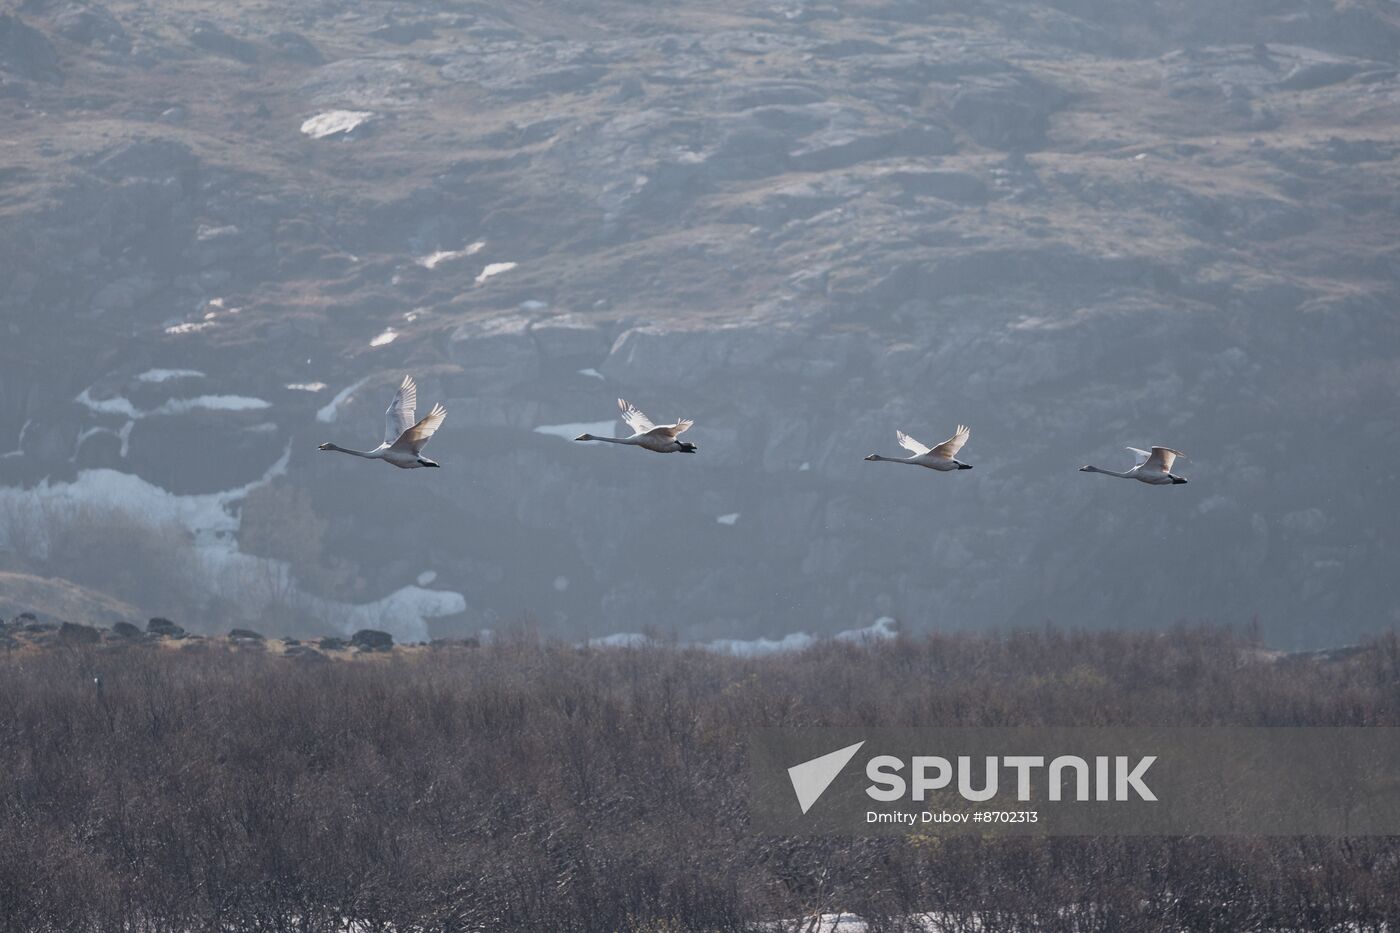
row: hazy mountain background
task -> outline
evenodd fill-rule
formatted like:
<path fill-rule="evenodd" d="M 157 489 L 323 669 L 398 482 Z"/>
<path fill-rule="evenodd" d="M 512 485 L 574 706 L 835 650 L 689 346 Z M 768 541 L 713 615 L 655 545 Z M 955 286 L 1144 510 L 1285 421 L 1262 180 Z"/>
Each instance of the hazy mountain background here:
<path fill-rule="evenodd" d="M 1233 3 L 1082 0 L 939 2 L 348 2 L 246 3 L 29 0 L 0 14 L 0 565 L 0 611 L 55 606 L 174 615 L 189 628 L 305 633 L 376 623 L 406 637 L 461 635 L 523 618 L 568 638 L 647 630 L 688 640 L 847 630 L 888 614 L 912 629 L 1058 625 L 1157 627 L 1179 621 L 1260 622 L 1278 646 L 1336 644 L 1396 623 L 1400 233 L 1400 8 L 1377 0 Z M 421 410 L 442 400 L 451 414 L 428 450 L 445 468 L 410 473 L 315 450 L 319 441 L 373 447 L 402 373 L 417 376 Z M 563 439 L 612 418 L 621 395 L 659 420 L 691 416 L 699 455 L 665 457 Z M 969 423 L 968 472 L 944 475 L 861 461 L 871 451 L 894 454 L 896 427 L 932 444 Z M 1074 472 L 1081 464 L 1131 465 L 1123 444 L 1182 448 L 1190 485 L 1157 489 Z"/>

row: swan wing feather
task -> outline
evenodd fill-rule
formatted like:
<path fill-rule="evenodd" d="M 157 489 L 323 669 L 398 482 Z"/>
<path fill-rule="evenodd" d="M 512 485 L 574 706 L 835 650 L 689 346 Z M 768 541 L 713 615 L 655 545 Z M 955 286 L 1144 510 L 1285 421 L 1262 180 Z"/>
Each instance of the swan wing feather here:
<path fill-rule="evenodd" d="M 384 441 L 384 445 L 393 445 L 405 432 L 415 425 L 416 395 L 416 385 L 411 376 L 405 375 L 386 412 L 386 427 Z"/>
<path fill-rule="evenodd" d="M 416 455 L 441 425 L 447 413 L 445 408 L 440 404 L 436 404 L 428 415 L 404 431 L 391 446 L 397 450 L 408 451 Z"/>
<path fill-rule="evenodd" d="M 662 425 L 654 427 L 646 433 L 656 436 L 662 436 L 669 437 L 673 439 L 693 426 L 693 421 L 689 419 L 681 419 L 676 424 Z"/>
<path fill-rule="evenodd" d="M 1160 446 L 1153 446 L 1149 457 L 1144 465 L 1145 469 L 1149 471 L 1159 471 L 1163 473 L 1169 473 L 1173 467 L 1175 459 L 1179 456 L 1185 456 L 1173 449 Z"/>
<path fill-rule="evenodd" d="M 959 424 L 955 433 L 951 438 L 933 448 L 931 452 L 936 456 L 948 459 L 953 459 L 965 444 L 970 436 L 970 430 L 967 426 Z"/>
<path fill-rule="evenodd" d="M 619 398 L 618 405 L 622 419 L 635 434 L 647 433 L 653 430 L 656 426 L 646 415 L 626 400 Z"/>
<path fill-rule="evenodd" d="M 929 452 L 930 448 L 901 431 L 897 430 L 896 434 L 899 445 L 912 453 L 916 456 L 920 456 Z"/>

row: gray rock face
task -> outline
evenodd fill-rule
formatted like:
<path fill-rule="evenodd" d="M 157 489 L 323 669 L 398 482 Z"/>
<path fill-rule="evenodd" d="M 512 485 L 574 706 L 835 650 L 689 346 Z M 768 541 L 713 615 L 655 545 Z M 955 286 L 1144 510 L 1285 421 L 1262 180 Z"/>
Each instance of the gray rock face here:
<path fill-rule="evenodd" d="M 54 25 L 58 33 L 68 39 L 85 45 L 101 47 L 123 55 L 130 52 L 132 43 L 124 28 L 106 9 L 98 6 L 80 6 L 76 4 L 65 8 L 54 17 Z"/>
<path fill-rule="evenodd" d="M 58 82 L 62 77 L 58 57 L 50 41 L 40 32 L 16 16 L 9 14 L 0 14 L 0 69 L 22 78 L 47 82 Z"/>
<path fill-rule="evenodd" d="M 231 35 L 215 24 L 207 22 L 201 22 L 194 27 L 190 34 L 190 41 L 203 49 L 247 63 L 253 62 L 257 57 L 256 47 L 251 43 Z"/>
<path fill-rule="evenodd" d="M 1385 584 L 1400 541 L 1377 517 L 1393 486 L 1380 466 L 1323 489 L 1315 465 L 1287 454 L 1325 435 L 1331 462 L 1388 464 L 1400 454 L 1390 419 L 1400 289 L 1388 245 L 1397 239 L 1396 25 L 1367 4 L 1201 5 L 1187 18 L 1158 3 L 986 2 L 975 13 L 918 2 L 790 8 L 743 2 L 669 22 L 630 3 L 556 4 L 547 24 L 481 5 L 457 13 L 348 1 L 331 14 L 250 8 L 183 23 L 126 0 L 100 7 L 46 2 L 0 18 L 0 96 L 7 142 L 0 192 L 0 485 L 56 489 L 90 470 L 134 474 L 172 496 L 230 496 L 293 451 L 275 483 L 303 493 L 324 530 L 308 587 L 363 581 L 347 600 L 372 603 L 435 570 L 432 587 L 465 594 L 467 610 L 428 632 L 449 639 L 525 617 L 569 639 L 656 626 L 693 639 L 843 630 L 889 613 L 915 627 L 1168 624 L 1181 619 L 1244 620 L 1256 614 L 1279 645 L 1354 639 L 1400 612 Z M 387 393 L 406 370 L 419 378 L 421 407 L 445 399 L 451 414 L 428 450 L 444 469 L 406 473 L 315 453 L 314 440 L 367 446 L 379 437 Z M 697 455 L 672 457 L 563 439 L 613 421 L 619 395 L 661 421 L 690 416 Z M 1074 472 L 1084 462 L 1121 466 L 1125 444 L 1184 448 L 1191 485 L 1159 491 Z M 893 452 L 896 428 L 934 443 L 969 423 L 971 474 L 935 475 L 860 459 Z M 301 122 L 331 109 L 375 113 L 374 133 L 309 139 Z M 212 632 L 252 623 L 212 596 L 195 617 Z M 182 498 L 172 515 L 208 514 L 213 499 Z M 231 547 L 239 534 L 221 528 L 198 541 Z M 261 399 L 264 409 L 195 401 Z M 423 256 L 463 251 L 429 269 Z"/>
<path fill-rule="evenodd" d="M 977 143 L 997 149 L 1025 151 L 1037 150 L 1044 145 L 1051 115 L 1063 102 L 1064 93 L 1039 81 L 1018 76 L 1012 79 L 976 79 L 958 90 L 953 100 L 949 115 L 953 121 L 968 132 Z"/>

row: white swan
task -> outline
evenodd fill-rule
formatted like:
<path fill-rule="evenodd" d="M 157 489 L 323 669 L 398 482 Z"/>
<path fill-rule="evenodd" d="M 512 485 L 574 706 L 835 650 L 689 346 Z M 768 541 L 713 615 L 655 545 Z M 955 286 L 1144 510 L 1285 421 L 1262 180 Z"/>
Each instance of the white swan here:
<path fill-rule="evenodd" d="M 406 375 L 386 412 L 386 431 L 383 443 L 369 452 L 343 448 L 330 443 L 321 444 L 318 449 L 341 452 L 368 459 L 378 459 L 400 468 L 439 467 L 438 463 L 421 456 L 421 449 L 441 425 L 447 410 L 440 404 L 434 406 L 428 415 L 415 423 L 416 385 L 412 377 Z"/>
<path fill-rule="evenodd" d="M 576 441 L 597 441 L 636 446 L 659 453 L 681 452 L 692 453 L 698 449 L 696 444 L 677 440 L 678 436 L 693 426 L 693 420 L 680 419 L 674 424 L 656 425 L 639 410 L 623 399 L 617 399 L 622 419 L 635 433 L 628 437 L 617 438 L 599 437 L 586 433 L 577 437 Z"/>
<path fill-rule="evenodd" d="M 1162 485 L 1185 484 L 1189 480 L 1172 474 L 1171 470 L 1176 458 L 1184 455 L 1173 449 L 1154 445 L 1149 451 L 1131 447 L 1126 448 L 1136 455 L 1136 465 L 1125 473 L 1103 469 L 1092 465 L 1087 465 L 1081 468 L 1081 472 L 1100 473 L 1116 477 L 1134 479 L 1147 484 Z"/>
<path fill-rule="evenodd" d="M 906 458 L 891 458 L 873 454 L 867 456 L 864 460 L 902 463 L 920 466 L 939 471 L 947 471 L 972 469 L 971 465 L 960 462 L 955 458 L 970 436 L 970 428 L 960 424 L 952 437 L 935 447 L 930 448 L 900 431 L 896 431 L 898 444 L 911 452 L 911 456 Z"/>

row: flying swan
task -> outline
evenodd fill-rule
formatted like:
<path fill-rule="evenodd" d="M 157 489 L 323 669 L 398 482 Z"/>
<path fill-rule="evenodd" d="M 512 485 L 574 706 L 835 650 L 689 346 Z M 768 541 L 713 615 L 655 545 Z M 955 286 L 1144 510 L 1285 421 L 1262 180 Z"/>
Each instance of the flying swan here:
<path fill-rule="evenodd" d="M 682 452 L 693 453 L 698 449 L 695 444 L 678 440 L 678 436 L 693 426 L 693 421 L 686 419 L 679 420 L 674 424 L 656 425 L 643 413 L 624 399 L 617 399 L 622 419 L 634 432 L 631 436 L 619 438 L 597 437 L 586 433 L 576 437 L 575 441 L 597 441 L 636 446 L 658 453 Z"/>
<path fill-rule="evenodd" d="M 971 465 L 963 463 L 954 458 L 970 437 L 970 428 L 960 424 L 952 437 L 935 447 L 930 448 L 900 431 L 896 432 L 898 443 L 905 449 L 911 452 L 911 456 L 904 458 L 890 458 L 875 454 L 868 455 L 864 460 L 891 462 L 916 465 L 939 471 L 947 471 L 972 469 Z"/>
<path fill-rule="evenodd" d="M 368 459 L 378 459 L 400 468 L 439 467 L 438 463 L 421 456 L 422 448 L 441 425 L 447 410 L 440 404 L 435 405 L 427 416 L 415 423 L 416 385 L 411 376 L 406 375 L 386 412 L 386 431 L 383 443 L 371 451 L 361 451 L 343 448 L 330 443 L 320 444 L 319 449 L 325 451 L 336 451 Z"/>
<path fill-rule="evenodd" d="M 1189 480 L 1172 474 L 1171 469 L 1176 458 L 1184 455 L 1173 449 L 1154 445 L 1149 451 L 1131 447 L 1125 448 L 1135 454 L 1136 462 L 1135 466 L 1126 472 L 1119 472 L 1088 465 L 1081 468 L 1081 472 L 1099 473 L 1122 478 L 1134 479 L 1147 484 L 1162 485 L 1185 484 Z"/>

